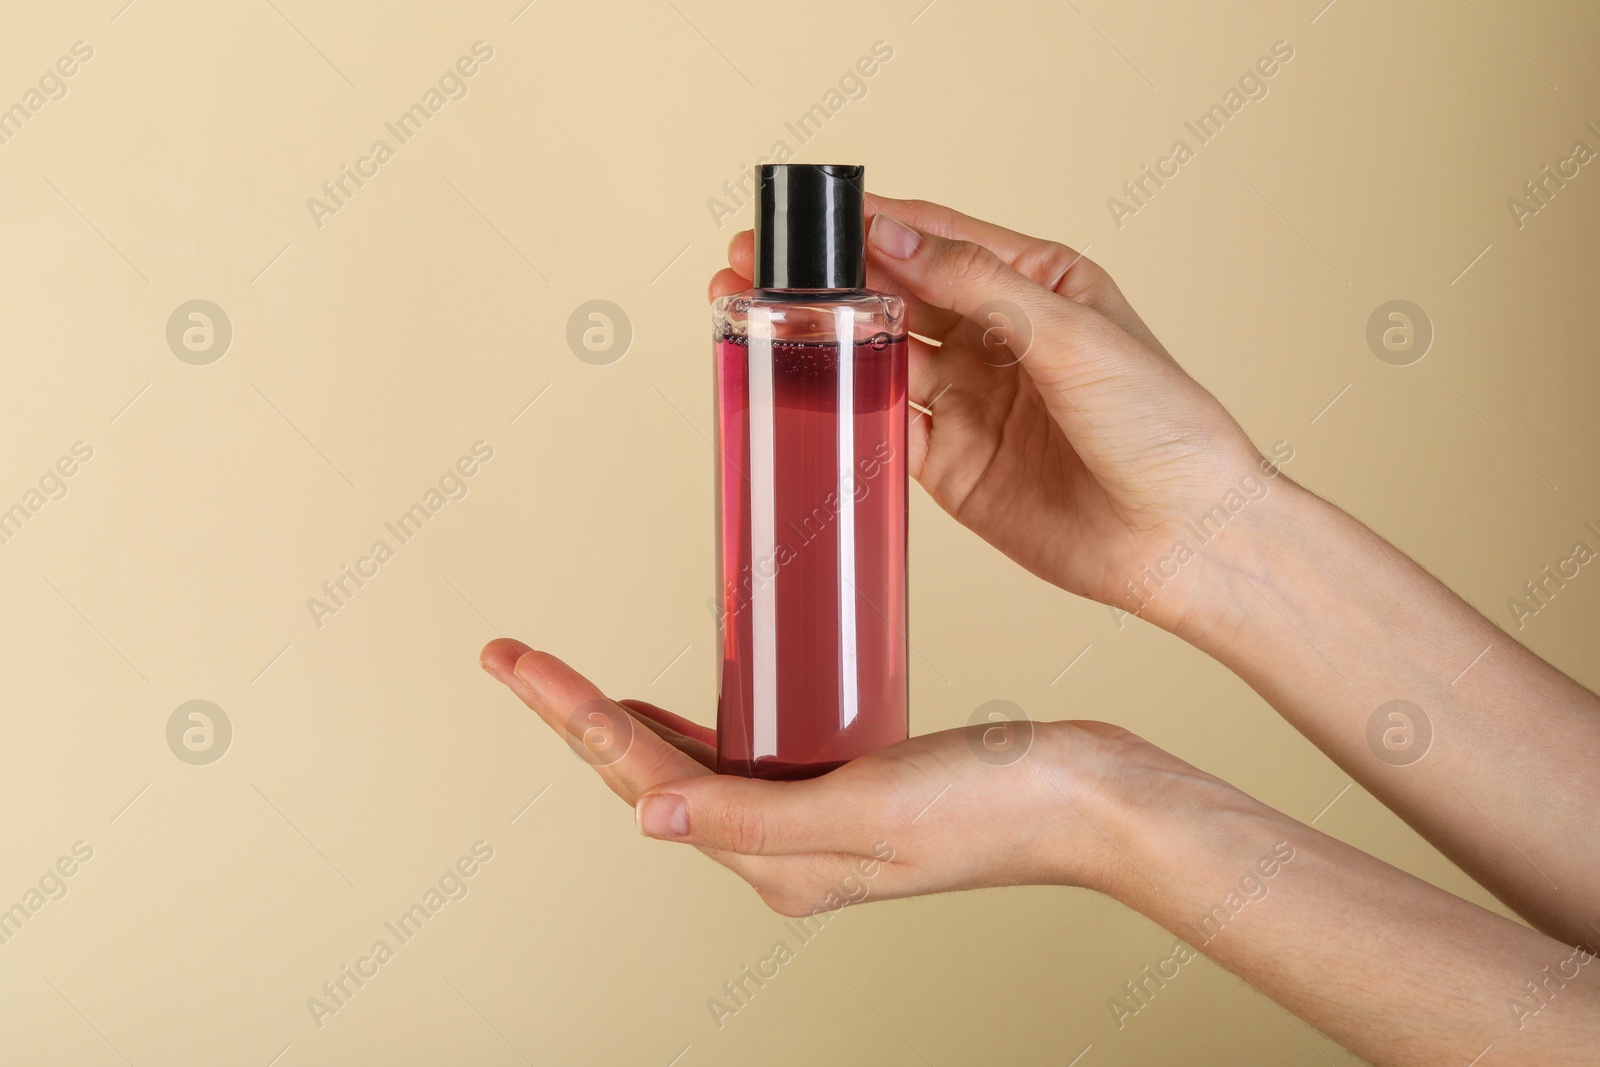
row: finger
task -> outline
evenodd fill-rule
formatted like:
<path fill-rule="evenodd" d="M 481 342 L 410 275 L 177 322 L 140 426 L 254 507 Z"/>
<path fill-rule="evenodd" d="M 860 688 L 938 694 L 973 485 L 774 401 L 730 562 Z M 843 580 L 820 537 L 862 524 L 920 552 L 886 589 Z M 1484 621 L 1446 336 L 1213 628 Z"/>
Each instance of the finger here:
<path fill-rule="evenodd" d="M 518 641 L 502 639 L 486 645 L 481 658 L 484 668 L 504 683 L 593 766 L 612 791 L 632 805 L 640 794 L 660 783 L 709 774 L 708 768 L 643 725 L 625 708 L 605 697 L 592 683 L 553 655 L 535 650 Z"/>
<path fill-rule="evenodd" d="M 701 726 L 647 702 L 631 699 L 625 699 L 618 702 L 632 712 L 644 724 L 665 740 L 709 769 L 715 771 L 717 762 L 716 734 L 714 730 Z"/>
<path fill-rule="evenodd" d="M 679 734 L 701 742 L 714 748 L 716 744 L 716 729 L 704 726 L 645 701 L 632 698 L 627 698 L 617 701 L 636 713 L 647 717 Z"/>
<path fill-rule="evenodd" d="M 1031 332 L 1030 342 L 1015 365 L 1037 385 L 1044 404 L 1087 464 L 1109 471 L 1131 466 L 1128 458 L 1103 428 L 1116 420 L 1143 417 L 1151 397 L 1170 395 L 1174 388 L 1193 383 L 1171 359 L 1141 343 L 1097 311 L 1046 290 L 1021 275 L 984 246 L 916 231 L 880 212 L 869 234 L 869 244 L 878 262 L 930 302 L 972 319 L 991 300 L 1011 305 Z"/>
<path fill-rule="evenodd" d="M 751 287 L 754 270 L 754 230 L 745 230 L 736 233 L 730 241 L 729 250 L 730 267 L 719 271 L 713 278 L 710 285 L 710 294 L 713 299 L 743 291 Z M 938 348 L 912 337 L 909 356 L 910 380 L 912 399 L 922 401 L 930 398 L 943 384 L 931 370 L 931 357 Z M 898 293 L 912 305 L 926 307 L 919 298 Z M 933 336 L 920 329 L 913 321 L 912 330 L 925 336 Z M 952 315 L 940 309 L 933 309 L 939 315 Z"/>
<path fill-rule="evenodd" d="M 881 211 L 920 231 L 985 247 L 1020 274 L 1044 288 L 1095 309 L 1159 352 L 1166 352 L 1104 269 L 1077 250 L 1059 242 L 1034 237 L 965 214 L 945 206 L 918 200 L 901 200 L 867 194 L 867 212 L 869 217 Z"/>
<path fill-rule="evenodd" d="M 640 831 L 648 836 L 692 844 L 722 852 L 748 856 L 828 852 L 867 855 L 873 843 L 864 836 L 863 806 L 870 806 L 861 796 L 852 794 L 840 778 L 821 777 L 802 781 L 764 781 L 717 774 L 658 785 L 647 791 L 636 804 L 636 820 Z"/>
<path fill-rule="evenodd" d="M 713 301 L 722 297 L 735 294 L 751 288 L 752 283 L 747 276 L 742 276 L 734 269 L 724 268 L 716 273 L 712 278 L 708 288 L 708 298 Z"/>
<path fill-rule="evenodd" d="M 910 398 L 928 409 L 952 382 L 953 369 L 946 360 L 943 371 L 935 357 L 940 349 L 914 336 L 908 339 L 908 365 Z M 730 242 L 729 255 L 731 266 L 720 271 L 712 278 L 709 288 L 711 300 L 751 289 L 754 268 L 753 231 L 746 230 L 736 234 Z M 940 309 L 931 309 L 918 298 L 902 292 L 897 293 L 907 302 L 910 330 L 926 337 L 938 332 L 932 315 L 946 316 L 958 322 L 960 317 Z M 911 417 L 908 429 L 910 436 L 908 446 L 913 477 L 920 470 L 927 451 L 931 420 L 923 412 L 916 412 Z M 893 291 L 891 281 L 869 270 L 869 285 L 882 291 Z"/>
<path fill-rule="evenodd" d="M 708 770 L 716 773 L 717 754 L 715 749 L 675 731 L 639 713 L 626 702 L 617 702 L 634 713 L 639 725 L 650 730 L 663 740 L 686 755 L 694 759 Z"/>
<path fill-rule="evenodd" d="M 869 289 L 899 296 L 906 302 L 908 327 L 911 332 L 941 341 L 961 320 L 954 313 L 928 305 L 918 297 L 897 284 L 893 279 L 877 271 L 869 260 L 867 283 Z M 729 244 L 730 269 L 719 272 L 712 282 L 713 298 L 752 287 L 755 268 L 754 230 L 744 230 L 734 235 Z M 744 282 L 740 289 L 727 288 L 736 280 Z"/>
<path fill-rule="evenodd" d="M 753 278 L 755 273 L 754 230 L 743 230 L 738 232 L 731 238 L 728 251 L 728 258 L 731 269 L 746 278 Z"/>
<path fill-rule="evenodd" d="M 487 644 L 480 653 L 480 665 L 492 675 L 498 677 L 501 673 L 508 672 L 518 657 L 530 650 L 530 646 L 520 640 L 508 638 L 500 638 Z"/>
<path fill-rule="evenodd" d="M 1023 234 L 934 203 L 867 194 L 866 221 L 868 227 L 880 211 L 916 229 L 949 239 L 981 245 L 1038 286 L 1094 308 L 1163 355 L 1167 353 L 1104 269 L 1068 245 Z M 904 287 L 893 272 L 883 273 L 868 259 L 868 284 L 871 288 L 901 296 L 907 302 L 910 330 L 923 336 L 942 341 L 962 325 L 962 319 L 955 311 L 924 301 L 920 295 Z M 754 277 L 754 230 L 735 233 L 729 245 L 729 262 L 736 273 L 746 279 Z"/>
<path fill-rule="evenodd" d="M 1017 303 L 1025 311 L 1056 318 L 1064 300 L 1021 274 L 997 254 L 981 244 L 922 231 L 881 212 L 874 215 L 866 237 L 869 258 L 886 276 L 934 308 L 970 319 L 983 303 L 1003 299 Z"/>
<path fill-rule="evenodd" d="M 943 205 L 921 200 L 895 198 L 869 192 L 866 197 L 866 212 L 870 215 L 882 211 L 917 229 L 955 240 L 964 240 L 984 245 L 1014 266 L 1020 261 L 1031 261 L 1041 247 L 1055 243 L 1015 231 L 965 214 Z M 1069 258 L 1076 258 L 1077 254 L 1068 248 Z"/>
<path fill-rule="evenodd" d="M 980 318 L 980 310 L 999 301 L 1019 310 L 1032 335 L 1029 347 L 1018 362 L 1045 389 L 1046 399 L 1077 381 L 1104 380 L 1107 376 L 1149 374 L 1162 361 L 1100 313 L 1045 289 L 1019 273 L 985 246 L 916 231 L 885 214 L 878 214 L 868 235 L 869 249 L 881 267 L 929 303 L 968 318 Z"/>
<path fill-rule="evenodd" d="M 730 267 L 719 271 L 711 280 L 712 299 L 750 289 L 754 270 L 754 234 L 752 230 L 743 230 L 733 236 L 729 248 Z M 912 399 L 922 402 L 930 398 L 944 385 L 931 370 L 931 358 L 938 348 L 912 337 L 909 355 Z M 934 314 L 959 318 L 941 309 L 931 309 L 918 297 L 902 292 L 896 294 L 906 300 L 912 317 L 911 330 L 926 337 L 934 337 L 943 330 L 935 330 L 931 320 L 920 328 L 916 321 L 917 309 L 922 307 L 924 317 Z M 874 278 L 888 286 L 893 281 L 886 276 L 875 276 L 869 265 L 869 285 L 875 288 Z M 892 291 L 884 287 L 881 291 Z"/>
<path fill-rule="evenodd" d="M 935 358 L 938 348 L 911 336 L 908 340 L 908 375 L 911 400 L 931 409 L 931 403 L 950 383 L 950 375 L 941 372 Z M 920 412 L 913 412 L 908 426 L 910 458 L 913 464 L 910 469 L 914 476 L 921 468 L 921 457 L 927 453 L 927 438 L 931 425 L 927 416 Z M 710 283 L 710 295 L 712 300 L 751 288 L 749 280 L 741 277 L 733 269 L 723 269 Z"/>
<path fill-rule="evenodd" d="M 970 369 L 949 358 L 949 352 L 941 359 L 941 348 L 911 336 L 908 340 L 908 397 L 913 405 L 907 413 L 907 469 L 911 477 L 920 481 L 932 442 L 935 413 L 942 418 L 954 412 L 964 390 L 957 386 L 957 380 L 966 377 Z M 965 424 L 960 421 L 951 421 L 940 424 L 953 430 Z"/>
<path fill-rule="evenodd" d="M 959 316 L 945 309 L 931 306 L 896 282 L 892 277 L 878 272 L 869 259 L 867 284 L 870 289 L 899 296 L 906 302 L 909 328 L 912 332 L 941 341 L 961 321 Z M 754 230 L 744 230 L 734 235 L 729 244 L 729 261 L 731 270 L 721 271 L 713 281 L 714 287 L 730 272 L 729 284 L 734 279 L 752 279 L 755 271 Z M 871 218 L 870 212 L 865 220 L 870 226 Z"/>

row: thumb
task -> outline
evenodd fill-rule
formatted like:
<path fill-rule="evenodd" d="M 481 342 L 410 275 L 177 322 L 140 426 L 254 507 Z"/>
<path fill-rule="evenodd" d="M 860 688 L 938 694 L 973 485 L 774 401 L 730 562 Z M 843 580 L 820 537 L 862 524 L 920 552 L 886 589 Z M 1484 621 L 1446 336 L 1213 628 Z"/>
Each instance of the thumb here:
<path fill-rule="evenodd" d="M 1130 399 L 1146 404 L 1187 377 L 1174 364 L 1145 347 L 1105 315 L 1092 308 L 1041 287 L 982 244 L 917 230 L 880 211 L 875 215 L 867 237 L 876 268 L 927 304 L 956 312 L 986 331 L 998 326 L 1016 361 L 1039 387 L 1045 403 L 1080 451 L 1113 451 L 1098 424 L 1105 415 L 1121 415 Z"/>
<path fill-rule="evenodd" d="M 861 808 L 871 801 L 829 781 L 827 777 L 795 782 L 765 781 L 716 774 L 657 786 L 645 793 L 636 803 L 636 822 L 641 834 L 744 855 L 775 855 L 823 852 L 869 855 L 874 843 L 864 838 Z"/>
<path fill-rule="evenodd" d="M 875 214 L 867 236 L 869 247 L 875 254 L 875 264 L 926 304 L 970 318 L 980 317 L 984 304 L 1010 301 L 1033 319 L 1059 315 L 1067 301 L 1039 286 L 981 243 L 947 237 L 917 229 L 881 211 Z"/>

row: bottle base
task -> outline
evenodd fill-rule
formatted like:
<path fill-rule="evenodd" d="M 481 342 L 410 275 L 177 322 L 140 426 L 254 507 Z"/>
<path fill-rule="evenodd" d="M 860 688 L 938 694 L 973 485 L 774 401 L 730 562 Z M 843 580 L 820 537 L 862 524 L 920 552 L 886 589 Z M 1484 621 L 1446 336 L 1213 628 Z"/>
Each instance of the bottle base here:
<path fill-rule="evenodd" d="M 816 763 L 795 763 L 771 759 L 753 760 L 736 760 L 719 758 L 718 773 L 762 780 L 777 781 L 804 780 L 820 776 L 845 764 L 849 760 L 839 760 Z"/>

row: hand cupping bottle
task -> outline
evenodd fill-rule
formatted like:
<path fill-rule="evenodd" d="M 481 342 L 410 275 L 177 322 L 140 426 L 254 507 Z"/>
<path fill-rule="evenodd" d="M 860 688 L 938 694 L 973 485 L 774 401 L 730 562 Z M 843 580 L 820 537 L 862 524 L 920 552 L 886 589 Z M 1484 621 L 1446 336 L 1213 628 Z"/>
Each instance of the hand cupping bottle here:
<path fill-rule="evenodd" d="M 865 289 L 864 185 L 862 167 L 783 164 L 760 167 L 756 214 L 754 288 L 714 303 L 717 535 L 720 668 L 718 730 L 719 772 L 771 779 L 811 777 L 907 736 L 907 339 L 904 301 Z"/>

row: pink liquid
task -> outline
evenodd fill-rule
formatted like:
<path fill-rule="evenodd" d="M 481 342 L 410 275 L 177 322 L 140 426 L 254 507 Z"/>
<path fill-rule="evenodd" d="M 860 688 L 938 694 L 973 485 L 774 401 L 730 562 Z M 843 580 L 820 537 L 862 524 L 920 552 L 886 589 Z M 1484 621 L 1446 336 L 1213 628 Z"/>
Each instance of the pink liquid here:
<path fill-rule="evenodd" d="M 761 374 L 751 383 L 749 339 L 732 335 L 717 340 L 719 570 L 722 658 L 718 711 L 719 772 L 767 779 L 809 778 L 907 736 L 906 543 L 906 339 L 880 336 L 845 353 L 847 380 L 841 390 L 839 345 L 810 342 L 772 342 L 770 391 Z M 841 395 L 851 406 L 841 417 Z"/>

